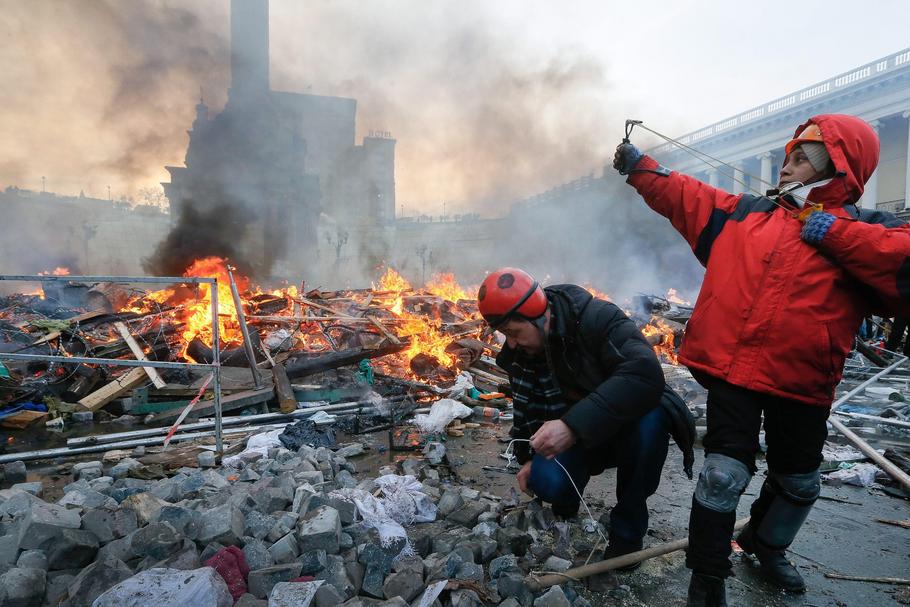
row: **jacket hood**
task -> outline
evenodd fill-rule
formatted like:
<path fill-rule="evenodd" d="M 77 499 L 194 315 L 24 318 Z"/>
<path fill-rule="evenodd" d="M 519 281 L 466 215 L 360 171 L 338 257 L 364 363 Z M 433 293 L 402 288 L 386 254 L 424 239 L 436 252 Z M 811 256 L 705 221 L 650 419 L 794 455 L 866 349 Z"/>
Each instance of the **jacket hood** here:
<path fill-rule="evenodd" d="M 574 332 L 574 328 L 587 305 L 593 300 L 593 296 L 585 289 L 577 285 L 566 284 L 548 286 L 544 290 L 548 300 L 553 309 L 553 313 L 556 320 L 555 326 L 551 329 L 556 335 L 565 336 Z"/>
<path fill-rule="evenodd" d="M 880 150 L 879 138 L 872 127 L 865 121 L 853 116 L 839 114 L 816 115 L 796 129 L 794 138 L 798 137 L 801 132 L 811 124 L 816 124 L 820 129 L 823 141 L 836 171 L 834 179 L 827 185 L 814 189 L 810 196 L 810 200 L 837 206 L 858 202 L 863 193 L 865 184 L 877 167 Z"/>

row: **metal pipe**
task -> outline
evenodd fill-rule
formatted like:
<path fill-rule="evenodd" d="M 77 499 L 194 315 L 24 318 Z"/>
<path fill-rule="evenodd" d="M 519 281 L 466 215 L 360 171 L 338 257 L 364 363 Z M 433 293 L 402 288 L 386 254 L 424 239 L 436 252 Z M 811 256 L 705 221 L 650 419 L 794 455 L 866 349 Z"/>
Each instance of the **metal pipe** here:
<path fill-rule="evenodd" d="M 910 428 L 910 422 L 903 421 L 901 420 L 871 415 L 848 412 L 833 411 L 835 415 L 843 416 L 856 419 L 871 420 L 883 424 L 891 425 L 906 428 Z"/>
<path fill-rule="evenodd" d="M 306 418 L 319 411 L 332 412 L 344 412 L 349 409 L 354 410 L 361 408 L 364 412 L 375 411 L 375 407 L 364 407 L 364 405 L 371 405 L 373 401 L 354 401 L 350 402 L 299 409 L 290 413 L 272 413 L 244 416 L 230 416 L 222 420 L 222 426 L 231 426 L 262 421 L 275 421 L 298 418 Z M 99 444 L 110 442 L 115 442 L 122 439 L 135 438 L 163 435 L 169 431 L 170 427 L 161 427 L 142 430 L 74 438 L 67 439 L 67 445 L 75 447 L 84 445 Z M 214 421 L 205 421 L 182 425 L 180 431 L 214 428 Z M 386 400 L 389 402 L 396 402 L 406 399 L 405 395 Z"/>
<path fill-rule="evenodd" d="M 65 356 L 43 355 L 11 353 L 0 353 L 0 360 L 43 361 L 69 363 L 78 363 L 134 367 L 149 367 L 167 369 L 205 368 L 212 369 L 215 364 L 195 363 L 182 363 L 165 361 L 125 359 L 111 359 L 73 356 Z"/>
<path fill-rule="evenodd" d="M 831 407 L 831 411 L 835 410 L 850 399 L 868 386 L 889 373 L 909 359 L 903 355 L 899 360 L 886 367 L 868 379 L 858 385 L 835 401 Z"/>
<path fill-rule="evenodd" d="M 184 283 L 197 284 L 201 283 L 214 284 L 215 279 L 208 277 L 144 277 L 122 276 L 101 276 L 67 275 L 63 276 L 49 275 L 0 275 L 0 281 L 52 282 L 102 282 L 167 284 Z"/>
<path fill-rule="evenodd" d="M 0 464 L 16 461 L 28 461 L 76 456 L 86 454 L 104 452 L 116 449 L 124 449 L 142 446 L 162 446 L 165 436 L 160 436 L 112 443 L 108 443 L 77 448 L 61 448 L 41 450 L 21 453 L 11 453 L 0 455 Z M 259 431 L 265 428 L 278 429 L 286 424 L 276 424 L 271 426 L 255 426 L 229 429 L 226 434 L 241 434 Z M 172 437 L 171 442 L 185 441 L 208 437 L 212 435 L 212 431 L 183 434 L 177 434 Z"/>
<path fill-rule="evenodd" d="M 213 352 L 212 356 L 214 401 L 213 406 L 215 413 L 215 429 L 216 459 L 220 462 L 223 455 L 222 399 L 221 388 L 220 345 L 218 290 L 217 278 L 214 278 L 210 288 L 210 293 L 212 324 L 212 336 Z"/>
<path fill-rule="evenodd" d="M 888 474 L 895 480 L 903 486 L 905 490 L 910 491 L 910 476 L 893 463 L 880 454 L 858 435 L 844 425 L 840 420 L 833 418 L 829 418 L 828 422 L 840 433 L 844 436 L 860 450 L 864 454 L 871 459 Z"/>
<path fill-rule="evenodd" d="M 262 380 L 257 366 L 255 354 L 250 339 L 249 331 L 244 314 L 242 302 L 233 274 L 233 267 L 227 264 L 226 267 L 229 279 L 230 288 L 239 324 L 243 339 L 243 348 L 247 357 L 254 383 L 254 387 L 259 390 L 262 386 Z"/>

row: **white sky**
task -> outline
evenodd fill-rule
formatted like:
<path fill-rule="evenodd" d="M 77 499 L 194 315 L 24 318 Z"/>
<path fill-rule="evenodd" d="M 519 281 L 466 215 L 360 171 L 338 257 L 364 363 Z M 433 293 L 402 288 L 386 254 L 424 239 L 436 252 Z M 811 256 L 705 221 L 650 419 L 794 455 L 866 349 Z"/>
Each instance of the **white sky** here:
<path fill-rule="evenodd" d="M 658 131 L 678 136 L 910 46 L 910 0 L 846 1 L 588 0 L 271 0 L 271 85 L 275 90 L 355 97 L 358 101 L 358 136 L 371 130 L 390 131 L 396 138 L 396 183 L 399 202 L 435 214 L 447 200 L 451 209 L 475 210 L 527 196 L 602 168 L 621 136 L 625 117 L 641 119 Z M 0 187 L 11 184 L 38 189 L 45 174 L 49 191 L 105 196 L 110 183 L 114 196 L 134 195 L 169 178 L 164 165 L 182 165 L 200 86 L 213 112 L 222 109 L 229 80 L 229 0 L 0 0 L 0 73 L 8 86 L 0 88 Z"/>
<path fill-rule="evenodd" d="M 540 47 L 551 49 L 574 45 L 587 49 L 605 62 L 617 102 L 633 117 L 647 120 L 658 130 L 679 135 L 910 46 L 910 0 L 886 0 L 863 2 L 840 0 L 765 0 L 746 2 L 712 0 L 590 1 L 505 0 L 493 3 L 501 19 L 535 39 Z"/>

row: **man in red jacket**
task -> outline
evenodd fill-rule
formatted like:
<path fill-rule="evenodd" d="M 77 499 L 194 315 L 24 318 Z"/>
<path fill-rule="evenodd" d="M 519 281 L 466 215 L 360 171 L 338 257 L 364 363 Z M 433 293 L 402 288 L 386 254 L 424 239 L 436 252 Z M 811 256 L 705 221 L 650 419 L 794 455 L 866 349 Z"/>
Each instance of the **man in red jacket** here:
<path fill-rule="evenodd" d="M 866 182 L 876 167 L 879 155 L 879 140 L 868 123 L 846 115 L 819 115 L 800 126 L 787 146 L 778 192 L 772 197 L 728 193 L 667 169 L 629 143 L 618 146 L 613 164 L 652 209 L 665 216 L 683 236 L 707 271 L 679 357 L 708 390 L 708 427 L 704 442 L 706 457 L 693 498 L 687 566 L 693 570 L 688 605 L 726 605 L 724 579 L 731 574 L 730 547 L 738 501 L 755 471 L 754 458 L 759 449 L 758 437 L 763 415 L 769 474 L 751 508 L 751 521 L 736 539 L 743 549 L 759 558 L 765 577 L 789 591 L 802 592 L 806 585 L 784 555 L 819 495 L 821 452 L 827 434 L 826 420 L 857 326 L 872 309 L 906 310 L 910 304 L 910 228 L 890 214 L 856 208 Z M 809 202 L 824 206 L 802 221 L 799 214 Z"/>

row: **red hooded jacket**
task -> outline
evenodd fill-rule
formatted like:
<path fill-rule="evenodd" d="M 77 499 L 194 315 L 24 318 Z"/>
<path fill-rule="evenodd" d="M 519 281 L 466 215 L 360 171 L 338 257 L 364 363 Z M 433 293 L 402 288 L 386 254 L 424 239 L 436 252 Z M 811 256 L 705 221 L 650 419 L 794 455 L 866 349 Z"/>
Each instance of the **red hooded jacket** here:
<path fill-rule="evenodd" d="M 910 227 L 888 213 L 858 209 L 855 205 L 878 162 L 879 144 L 876 134 L 862 119 L 843 115 L 819 115 L 797 129 L 797 135 L 812 122 L 818 125 L 837 174 L 830 183 L 811 190 L 809 201 L 822 203 L 825 211 L 838 217 L 818 248 L 800 240 L 802 223 L 789 211 L 774 204 L 770 199 L 749 194 L 733 195 L 676 172 L 671 173 L 645 155 L 628 178 L 650 207 L 665 217 L 683 235 L 707 271 L 680 353 L 680 361 L 691 369 L 744 388 L 818 406 L 830 406 L 861 320 L 872 311 L 910 315 Z"/>

